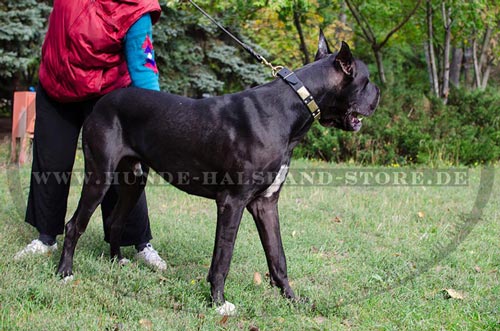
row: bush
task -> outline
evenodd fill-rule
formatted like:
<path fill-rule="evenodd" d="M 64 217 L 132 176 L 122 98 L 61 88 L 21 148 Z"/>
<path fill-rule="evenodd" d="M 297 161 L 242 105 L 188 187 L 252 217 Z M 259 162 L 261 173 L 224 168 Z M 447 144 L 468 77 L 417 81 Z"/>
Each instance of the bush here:
<path fill-rule="evenodd" d="M 442 100 L 429 98 L 423 94 L 395 87 L 386 90 L 392 93 L 384 93 L 379 107 L 372 117 L 365 119 L 363 127 L 359 133 L 344 132 L 336 129 L 324 128 L 315 123 L 303 142 L 296 150 L 295 156 L 307 158 L 319 158 L 327 161 L 344 162 L 355 162 L 361 164 L 384 165 L 398 164 L 457 165 L 473 165 L 496 162 L 500 159 L 500 93 L 492 90 L 468 92 L 456 89 L 452 91 L 447 106 L 443 105 Z"/>

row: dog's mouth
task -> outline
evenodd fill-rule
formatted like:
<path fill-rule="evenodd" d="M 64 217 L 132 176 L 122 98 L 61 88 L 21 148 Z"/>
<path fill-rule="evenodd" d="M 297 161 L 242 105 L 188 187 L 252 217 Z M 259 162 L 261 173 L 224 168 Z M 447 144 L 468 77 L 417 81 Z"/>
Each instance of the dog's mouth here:
<path fill-rule="evenodd" d="M 322 126 L 329 127 L 333 127 L 341 129 L 347 131 L 359 131 L 362 126 L 362 122 L 364 118 L 361 114 L 355 112 L 351 112 L 342 117 L 326 118 L 320 118 L 319 122 Z"/>
<path fill-rule="evenodd" d="M 365 118 L 360 115 L 361 114 L 355 113 L 351 113 L 353 114 L 348 114 L 345 118 L 346 126 L 348 129 L 348 131 L 358 131 L 361 129 L 362 125 L 362 120 Z"/>

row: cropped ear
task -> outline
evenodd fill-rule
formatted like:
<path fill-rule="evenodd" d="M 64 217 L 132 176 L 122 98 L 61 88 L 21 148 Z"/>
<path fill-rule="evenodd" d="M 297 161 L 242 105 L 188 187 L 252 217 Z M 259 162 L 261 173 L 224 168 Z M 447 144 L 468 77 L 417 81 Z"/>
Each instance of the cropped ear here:
<path fill-rule="evenodd" d="M 348 44 L 344 42 L 342 42 L 342 46 L 335 59 L 335 63 L 339 66 L 344 73 L 349 76 L 353 76 L 354 72 L 354 60 Z"/>
<path fill-rule="evenodd" d="M 315 61 L 325 57 L 329 54 L 331 54 L 331 52 L 329 48 L 328 43 L 326 39 L 322 30 L 323 29 L 320 29 L 319 40 L 318 49 L 315 57 Z"/>

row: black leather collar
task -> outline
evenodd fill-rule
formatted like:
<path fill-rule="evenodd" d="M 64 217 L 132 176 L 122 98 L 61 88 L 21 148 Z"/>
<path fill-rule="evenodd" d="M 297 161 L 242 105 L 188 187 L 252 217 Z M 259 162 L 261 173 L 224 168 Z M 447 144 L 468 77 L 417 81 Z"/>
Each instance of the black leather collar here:
<path fill-rule="evenodd" d="M 277 72 L 277 76 L 281 78 L 291 86 L 309 110 L 314 119 L 319 119 L 320 115 L 320 109 L 310 92 L 300 80 L 294 72 L 285 67 Z"/>

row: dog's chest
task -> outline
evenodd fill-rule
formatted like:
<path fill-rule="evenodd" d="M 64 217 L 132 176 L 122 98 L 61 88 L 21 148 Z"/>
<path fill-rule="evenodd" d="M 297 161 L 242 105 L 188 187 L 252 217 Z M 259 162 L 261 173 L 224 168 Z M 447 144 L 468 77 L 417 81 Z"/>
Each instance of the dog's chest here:
<path fill-rule="evenodd" d="M 288 172 L 289 168 L 288 165 L 282 165 L 275 178 L 273 182 L 262 194 L 264 197 L 268 198 L 270 197 L 279 190 L 282 184 L 286 179 Z"/>

